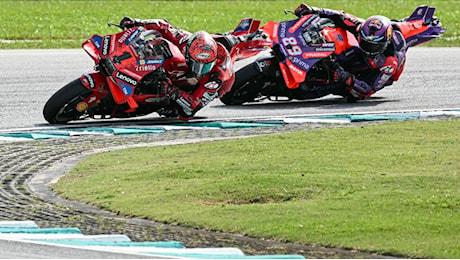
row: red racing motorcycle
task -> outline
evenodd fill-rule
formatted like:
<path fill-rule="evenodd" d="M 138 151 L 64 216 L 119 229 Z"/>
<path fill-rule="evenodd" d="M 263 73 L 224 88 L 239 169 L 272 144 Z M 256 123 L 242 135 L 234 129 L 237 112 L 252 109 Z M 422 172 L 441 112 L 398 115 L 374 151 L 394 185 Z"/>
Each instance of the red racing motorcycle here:
<path fill-rule="evenodd" d="M 63 87 L 50 97 L 43 109 L 44 118 L 51 124 L 62 124 L 70 121 L 91 118 L 95 119 L 128 118 L 142 116 L 156 112 L 161 115 L 165 115 L 164 111 L 169 111 L 173 108 L 163 86 L 167 81 L 165 68 L 174 63 L 185 63 L 185 58 L 176 46 L 164 38 L 154 36 L 155 32 L 141 26 L 128 29 L 116 34 L 102 36 L 94 35 L 81 45 L 82 47 L 95 63 L 94 69 L 84 74 L 79 78 L 74 80 Z M 235 30 L 226 34 L 238 37 L 239 42 L 231 45 L 224 44 L 229 51 L 233 64 L 237 60 L 253 56 L 268 47 L 270 42 L 260 36 L 264 34 L 258 29 L 260 21 L 248 18 L 241 21 Z M 214 34 L 214 39 L 223 43 L 224 35 Z"/>
<path fill-rule="evenodd" d="M 280 22 L 269 22 L 262 27 L 273 42 L 270 52 L 266 53 L 253 62 L 237 71 L 232 89 L 219 99 L 226 105 L 239 105 L 249 102 L 256 102 L 267 99 L 272 101 L 297 99 L 301 100 L 319 98 L 330 94 L 347 97 L 350 102 L 355 102 L 345 89 L 337 84 L 329 84 L 332 80 L 332 73 L 337 63 L 336 57 L 344 53 L 351 48 L 359 48 L 358 43 L 354 35 L 341 28 L 337 28 L 330 19 L 311 14 L 292 20 Z M 427 6 L 419 6 L 409 17 L 393 22 L 393 26 L 401 31 L 409 47 L 415 46 L 441 36 L 445 31 L 440 22 L 434 15 L 435 8 Z M 298 87 L 303 82 L 305 87 Z"/>

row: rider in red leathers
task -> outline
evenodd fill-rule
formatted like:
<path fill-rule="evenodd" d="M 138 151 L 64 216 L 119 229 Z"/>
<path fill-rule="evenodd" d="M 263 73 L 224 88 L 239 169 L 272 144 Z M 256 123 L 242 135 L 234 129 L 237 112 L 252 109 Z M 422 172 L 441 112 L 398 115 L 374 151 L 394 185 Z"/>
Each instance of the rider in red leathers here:
<path fill-rule="evenodd" d="M 230 89 L 234 81 L 234 70 L 230 58 L 228 50 L 220 43 L 215 41 L 210 34 L 202 31 L 193 34 L 172 26 L 165 20 L 145 20 L 133 19 L 129 17 L 124 17 L 120 22 L 121 28 L 131 28 L 137 26 L 142 26 L 147 29 L 157 31 L 162 37 L 176 45 L 184 55 L 186 64 L 178 64 L 173 68 L 165 68 L 168 77 L 171 81 L 172 85 L 167 86 L 167 91 L 177 110 L 180 119 L 184 120 L 188 120 L 199 110 L 205 106 L 215 98 L 224 94 Z"/>
<path fill-rule="evenodd" d="M 310 14 L 317 14 L 323 18 L 328 18 L 332 20 L 336 26 L 344 29 L 354 34 L 359 44 L 359 48 L 347 50 L 337 57 L 339 65 L 334 74 L 335 81 L 344 85 L 349 93 L 356 99 L 362 99 L 370 96 L 379 90 L 397 81 L 404 68 L 405 60 L 405 55 L 408 47 L 404 38 L 400 31 L 393 27 L 389 19 L 382 16 L 372 16 L 365 20 L 354 16 L 345 12 L 309 6 L 305 4 L 302 4 L 296 8 L 295 13 L 298 17 Z"/>

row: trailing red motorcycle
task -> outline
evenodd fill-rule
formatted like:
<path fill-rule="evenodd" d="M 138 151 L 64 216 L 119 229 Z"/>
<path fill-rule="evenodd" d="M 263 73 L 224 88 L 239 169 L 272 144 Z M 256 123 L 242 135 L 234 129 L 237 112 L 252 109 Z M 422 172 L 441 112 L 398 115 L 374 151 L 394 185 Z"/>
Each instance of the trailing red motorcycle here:
<path fill-rule="evenodd" d="M 170 111 L 174 109 L 163 86 L 168 80 L 164 69 L 174 64 L 186 63 L 183 55 L 175 45 L 163 38 L 155 36 L 155 32 L 140 26 L 125 30 L 119 33 L 104 36 L 94 35 L 81 46 L 95 62 L 95 68 L 69 83 L 56 92 L 46 103 L 43 110 L 44 118 L 50 123 L 55 124 L 66 123 L 73 120 L 82 120 L 88 118 L 100 119 L 137 117 L 156 112 L 161 115 L 165 115 L 164 111 Z M 236 44 L 225 44 L 224 35 L 213 35 L 216 41 L 222 42 L 229 51 L 232 62 L 255 55 L 269 46 L 269 42 L 259 36 L 263 33 L 258 29 L 261 21 L 250 19 L 243 19 L 234 31 L 226 33 L 240 39 Z"/>
<path fill-rule="evenodd" d="M 252 63 L 242 68 L 236 72 L 235 81 L 231 90 L 221 97 L 221 101 L 227 105 L 238 105 L 248 102 L 256 102 L 266 99 L 273 101 L 282 100 L 302 100 L 319 98 L 330 94 L 345 97 L 351 102 L 356 101 L 343 86 L 336 84 L 330 84 L 333 80 L 333 73 L 338 63 L 337 57 L 342 56 L 352 48 L 359 48 L 358 42 L 353 34 L 341 28 L 336 27 L 330 19 L 321 17 L 316 14 L 309 14 L 293 20 L 278 22 L 269 22 L 262 27 L 272 41 L 271 51 L 261 56 Z M 434 15 L 435 8 L 426 6 L 419 6 L 410 16 L 404 19 L 391 21 L 393 27 L 401 32 L 409 47 L 415 46 L 441 36 L 445 31 L 440 22 Z"/>

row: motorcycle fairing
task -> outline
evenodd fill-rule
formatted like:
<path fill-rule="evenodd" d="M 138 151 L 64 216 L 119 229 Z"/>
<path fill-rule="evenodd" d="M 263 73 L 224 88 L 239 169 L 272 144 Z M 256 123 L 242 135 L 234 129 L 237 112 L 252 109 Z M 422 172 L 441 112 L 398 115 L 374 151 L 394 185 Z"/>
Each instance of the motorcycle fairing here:
<path fill-rule="evenodd" d="M 130 108 L 125 112 L 133 112 L 138 106 L 137 101 L 133 98 L 134 90 L 144 76 L 164 65 L 174 62 L 183 62 L 185 65 L 185 58 L 177 60 L 172 59 L 166 64 L 164 55 L 145 55 L 146 45 L 147 41 L 152 45 L 161 43 L 166 45 L 171 44 L 163 40 L 152 40 L 154 39 L 145 40 L 144 38 L 153 33 L 147 30 L 143 27 L 134 27 L 117 34 L 105 36 L 94 35 L 82 45 L 83 48 L 95 62 L 101 66 L 108 79 L 107 84 L 113 96 L 114 100 L 117 104 L 122 104 L 127 103 Z M 177 49 L 171 48 L 174 54 L 167 58 L 175 57 L 175 52 L 181 52 Z"/>
<path fill-rule="evenodd" d="M 282 74 L 288 88 L 293 89 L 297 88 L 299 84 L 305 81 L 307 74 L 311 67 L 323 58 L 333 54 L 336 50 L 335 46 L 333 42 L 327 43 L 313 43 L 308 35 L 307 29 L 321 18 L 316 15 L 307 15 L 298 19 L 277 23 L 272 21 L 263 26 L 263 30 L 267 33 L 275 45 L 279 45 L 278 52 Z"/>
<path fill-rule="evenodd" d="M 339 28 L 325 27 L 322 32 L 328 42 L 334 42 L 336 50 L 335 49 L 335 54 L 339 55 L 351 47 L 359 47 L 359 45 L 357 41 L 355 36 L 350 32 L 342 28 Z M 323 55 L 321 58 L 327 57 L 329 55 Z"/>
<path fill-rule="evenodd" d="M 80 78 L 81 83 L 87 88 L 93 91 L 90 95 L 81 102 L 76 105 L 76 109 L 81 112 L 86 110 L 87 108 L 92 106 L 95 104 L 109 93 L 108 89 L 106 87 L 106 80 L 104 75 L 97 71 L 91 71 L 83 74 Z"/>

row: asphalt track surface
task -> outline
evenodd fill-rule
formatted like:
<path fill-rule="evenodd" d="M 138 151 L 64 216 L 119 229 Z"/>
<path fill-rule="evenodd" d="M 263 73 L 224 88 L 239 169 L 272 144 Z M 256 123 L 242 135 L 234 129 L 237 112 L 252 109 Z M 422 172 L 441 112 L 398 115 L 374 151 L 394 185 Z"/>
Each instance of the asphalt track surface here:
<path fill-rule="evenodd" d="M 372 98 L 353 104 L 347 104 L 343 98 L 332 96 L 328 96 L 318 100 L 314 100 L 295 102 L 273 102 L 267 101 L 239 106 L 226 106 L 218 100 L 214 100 L 206 107 L 196 114 L 198 119 L 215 120 L 234 118 L 245 118 L 276 117 L 290 115 L 306 115 L 380 112 L 416 110 L 449 109 L 460 107 L 460 48 L 430 48 L 416 47 L 408 50 L 406 67 L 399 81 L 375 94 Z M 0 50 L 0 67 L 2 71 L 0 75 L 0 129 L 7 129 L 44 126 L 48 125 L 42 115 L 43 106 L 52 94 L 69 82 L 78 77 L 84 72 L 92 68 L 93 64 L 91 60 L 82 49 L 59 49 L 57 50 Z M 142 118 L 142 120 L 151 120 L 153 125 L 160 117 L 155 113 Z"/>
<path fill-rule="evenodd" d="M 406 68 L 400 80 L 392 86 L 383 90 L 370 99 L 354 104 L 348 104 L 343 99 L 330 96 L 317 100 L 298 102 L 265 102 L 243 106 L 229 107 L 216 100 L 197 114 L 199 119 L 215 120 L 241 118 L 241 119 L 254 118 L 277 117 L 295 115 L 307 115 L 404 111 L 458 109 L 460 100 L 460 48 L 412 48 L 408 54 Z M 0 50 L 0 62 L 2 70 L 0 77 L 0 130 L 48 126 L 42 115 L 42 108 L 49 97 L 64 85 L 92 67 L 91 61 L 81 49 L 70 50 Z M 10 241 L 0 241 L 1 258 L 27 258 L 31 256 L 38 258 L 128 258 L 133 256 L 100 254 L 96 252 L 72 252 L 67 249 L 58 250 L 21 244 Z M 57 151 L 37 146 L 34 153 L 13 158 L 8 162 L 2 160 L 2 164 L 10 164 L 10 168 L 6 167 L 6 174 L 13 174 L 15 167 L 24 168 L 25 164 L 33 164 L 36 159 L 48 157 L 43 151 L 49 152 L 50 161 L 59 160 L 65 154 L 77 153 L 71 148 L 72 144 L 62 144 L 57 141 L 49 142 Z M 23 204 L 29 200 L 27 192 L 17 198 L 13 196 L 17 191 L 1 191 L 9 196 L 14 207 L 2 209 L 11 212 L 24 208 Z M 161 121 L 156 114 L 140 119 L 144 122 L 156 123 Z M 21 147 L 10 149 L 6 147 L 2 153 L 2 158 L 11 153 L 20 153 Z M 60 216 L 50 216 L 43 223 L 51 223 Z M 96 141 L 87 147 L 100 148 Z M 102 147 L 106 141 L 100 139 Z M 39 166 L 46 168 L 49 164 Z M 351 258 L 362 258 L 355 255 Z M 142 142 L 141 139 L 132 142 Z M 30 161 L 24 162 L 24 157 Z M 368 254 L 363 258 L 370 258 Z M 14 202 L 17 199 L 23 202 Z"/>

